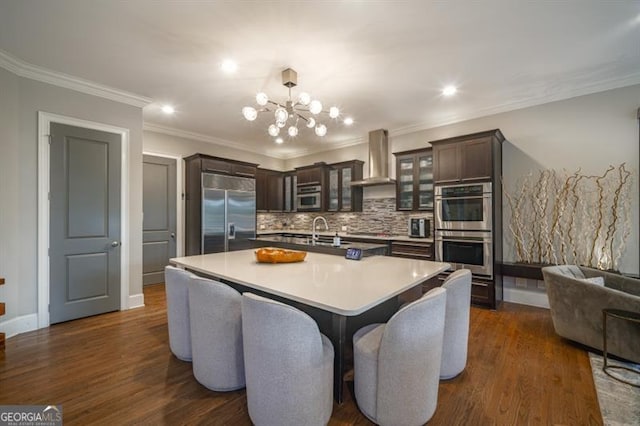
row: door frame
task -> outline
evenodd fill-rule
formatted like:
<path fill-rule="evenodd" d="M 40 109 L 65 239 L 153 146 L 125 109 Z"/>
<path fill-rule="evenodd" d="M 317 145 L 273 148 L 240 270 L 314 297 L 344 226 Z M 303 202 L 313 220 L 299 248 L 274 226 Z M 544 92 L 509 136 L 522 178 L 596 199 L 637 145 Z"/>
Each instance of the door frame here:
<path fill-rule="evenodd" d="M 48 327 L 50 323 L 49 311 L 50 291 L 50 267 L 49 256 L 50 208 L 49 203 L 50 181 L 50 126 L 52 122 L 112 133 L 119 134 L 121 141 L 121 208 L 120 212 L 121 232 L 120 280 L 121 295 L 120 300 L 120 310 L 129 309 L 129 255 L 130 233 L 129 226 L 130 222 L 129 203 L 129 129 L 114 126 L 110 125 L 46 112 L 38 110 L 38 232 L 37 255 L 38 287 L 37 318 L 38 328 Z"/>
<path fill-rule="evenodd" d="M 183 155 L 178 155 L 168 154 L 149 151 L 143 151 L 143 156 L 146 155 L 165 158 L 174 159 L 176 162 L 176 257 L 182 257 L 184 252 L 184 223 L 183 216 L 184 202 L 183 197 L 184 193 L 183 182 Z"/>

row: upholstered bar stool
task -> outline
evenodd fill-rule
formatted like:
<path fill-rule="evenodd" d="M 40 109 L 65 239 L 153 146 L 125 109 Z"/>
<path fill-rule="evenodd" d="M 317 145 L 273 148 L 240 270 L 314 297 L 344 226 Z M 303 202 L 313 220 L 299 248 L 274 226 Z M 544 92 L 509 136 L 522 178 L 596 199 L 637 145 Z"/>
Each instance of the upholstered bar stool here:
<path fill-rule="evenodd" d="M 193 372 L 197 381 L 209 389 L 217 391 L 230 391 L 245 387 L 244 361 L 242 340 L 241 295 L 238 291 L 225 284 L 205 278 L 195 277 L 189 282 L 189 300 Z"/>
<path fill-rule="evenodd" d="M 436 410 L 441 363 L 447 291 L 442 288 L 434 288 L 417 300 L 403 307 L 385 324 L 374 324 L 364 327 L 356 332 L 353 337 L 354 347 L 354 381 L 355 395 L 358 407 L 372 421 L 380 425 L 422 425 L 432 417 Z"/>
<path fill-rule="evenodd" d="M 442 286 L 447 291 L 444 335 L 442 361 L 440 378 L 445 380 L 453 378 L 460 374 L 465 368 L 467 360 L 470 313 L 471 287 L 471 282 L 472 276 L 470 271 L 466 269 L 462 269 L 456 271 L 449 275 Z"/>
<path fill-rule="evenodd" d="M 170 266 L 165 266 L 165 286 L 167 310 L 169 339 L 170 348 L 172 352 L 178 359 L 189 362 L 192 360 L 191 339 L 189 312 L 188 287 L 190 279 L 197 277 L 188 271 Z"/>
<path fill-rule="evenodd" d="M 334 351 L 333 346 L 327 337 L 321 334 L 315 321 L 302 311 L 285 304 L 249 293 L 244 293 L 242 300 L 242 321 L 247 397 L 249 415 L 254 424 L 272 426 L 326 425 L 331 417 L 333 402 L 333 367 Z"/>

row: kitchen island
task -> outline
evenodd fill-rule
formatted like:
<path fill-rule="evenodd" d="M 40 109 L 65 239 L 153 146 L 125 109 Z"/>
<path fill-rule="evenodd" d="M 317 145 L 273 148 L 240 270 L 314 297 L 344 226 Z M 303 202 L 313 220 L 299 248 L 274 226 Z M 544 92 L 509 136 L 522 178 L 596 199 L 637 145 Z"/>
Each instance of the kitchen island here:
<path fill-rule="evenodd" d="M 347 343 L 355 329 L 372 322 L 385 322 L 398 308 L 397 296 L 448 269 L 450 265 L 445 263 L 380 256 L 367 257 L 357 261 L 338 256 L 318 253 L 308 253 L 304 262 L 284 264 L 264 264 L 256 262 L 254 250 L 243 250 L 171 259 L 171 263 L 205 276 L 227 283 L 242 292 L 249 291 L 296 306 L 311 315 L 318 323 L 320 330 L 330 338 L 334 346 L 335 355 L 334 368 L 334 398 L 342 403 L 343 377 L 345 369 L 345 351 Z"/>

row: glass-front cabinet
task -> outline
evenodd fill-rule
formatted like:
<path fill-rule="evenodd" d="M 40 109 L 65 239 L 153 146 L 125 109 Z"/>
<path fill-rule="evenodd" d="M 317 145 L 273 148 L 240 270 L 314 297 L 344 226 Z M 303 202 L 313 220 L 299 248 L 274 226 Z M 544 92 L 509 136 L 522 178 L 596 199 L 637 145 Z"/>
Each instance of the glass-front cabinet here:
<path fill-rule="evenodd" d="M 433 210 L 433 158 L 431 148 L 422 149 L 393 153 L 396 157 L 396 209 L 406 211 Z"/>
<path fill-rule="evenodd" d="M 362 179 L 362 172 L 363 162 L 359 160 L 353 160 L 338 163 L 330 164 L 329 178 L 328 203 L 328 211 L 353 212 L 357 212 L 362 211 L 362 187 L 355 186 L 351 186 L 352 181 Z"/>
<path fill-rule="evenodd" d="M 329 198 L 328 205 L 328 211 L 338 211 L 340 202 L 339 191 L 339 169 L 331 169 L 329 172 L 329 187 L 328 194 Z"/>

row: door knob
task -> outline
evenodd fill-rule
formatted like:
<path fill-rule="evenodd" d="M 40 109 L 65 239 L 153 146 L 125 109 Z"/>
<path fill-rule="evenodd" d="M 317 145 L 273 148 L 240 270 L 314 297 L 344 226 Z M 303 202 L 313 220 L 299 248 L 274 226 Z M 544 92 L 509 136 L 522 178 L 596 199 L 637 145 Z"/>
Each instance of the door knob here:
<path fill-rule="evenodd" d="M 175 238 L 175 233 L 172 232 L 170 235 L 171 238 Z"/>
<path fill-rule="evenodd" d="M 117 241 L 113 241 L 111 244 L 112 247 L 117 247 L 121 244 Z"/>

